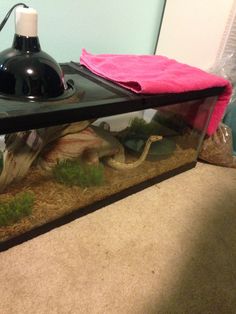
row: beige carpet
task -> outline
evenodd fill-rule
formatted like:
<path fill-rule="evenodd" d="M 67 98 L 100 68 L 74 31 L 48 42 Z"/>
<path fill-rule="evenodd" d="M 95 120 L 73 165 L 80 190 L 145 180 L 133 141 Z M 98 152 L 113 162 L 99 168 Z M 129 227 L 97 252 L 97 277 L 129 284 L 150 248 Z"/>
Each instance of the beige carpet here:
<path fill-rule="evenodd" d="M 0 314 L 83 313 L 119 314 L 194 313 L 230 314 L 236 311 L 236 170 L 202 164 L 198 164 L 197 168 L 184 173 L 129 197 L 89 215 L 0 254 Z"/>

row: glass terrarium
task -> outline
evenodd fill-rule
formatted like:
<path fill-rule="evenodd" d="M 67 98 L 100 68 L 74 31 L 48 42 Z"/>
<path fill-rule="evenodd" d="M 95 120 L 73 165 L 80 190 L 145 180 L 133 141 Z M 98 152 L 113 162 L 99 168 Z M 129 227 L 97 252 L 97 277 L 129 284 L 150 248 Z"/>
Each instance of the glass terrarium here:
<path fill-rule="evenodd" d="M 1 152 L 0 197 L 0 249 L 3 250 L 63 224 L 137 191 L 195 166 L 202 141 L 218 95 L 222 92 L 222 88 L 212 88 L 207 90 L 177 94 L 147 95 L 137 95 L 103 79 L 97 77 L 79 65 L 71 63 L 62 65 L 66 78 L 74 88 L 74 93 L 65 99 L 51 100 L 44 102 L 24 102 L 0 99 L 0 148 Z"/>

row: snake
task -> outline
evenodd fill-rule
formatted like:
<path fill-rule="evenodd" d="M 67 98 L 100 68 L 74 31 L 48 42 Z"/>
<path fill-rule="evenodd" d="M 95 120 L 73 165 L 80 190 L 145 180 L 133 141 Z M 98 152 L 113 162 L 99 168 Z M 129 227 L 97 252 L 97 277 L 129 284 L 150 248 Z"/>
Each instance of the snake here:
<path fill-rule="evenodd" d="M 151 135 L 147 140 L 144 147 L 143 151 L 139 158 L 136 161 L 129 163 L 122 162 L 117 160 L 113 157 L 106 157 L 105 160 L 108 165 L 112 168 L 118 170 L 134 169 L 135 168 L 141 165 L 146 158 L 148 154 L 151 144 L 157 141 L 163 140 L 162 139 L 163 137 L 159 135 Z"/>

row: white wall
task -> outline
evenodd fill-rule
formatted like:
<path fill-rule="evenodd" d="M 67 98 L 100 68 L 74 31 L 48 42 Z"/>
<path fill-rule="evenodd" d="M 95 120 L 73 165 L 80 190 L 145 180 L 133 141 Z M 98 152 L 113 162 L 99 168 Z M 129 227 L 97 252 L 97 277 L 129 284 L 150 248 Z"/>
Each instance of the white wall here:
<path fill-rule="evenodd" d="M 191 65 L 199 67 L 206 70 L 212 67 L 224 44 L 225 35 L 224 37 L 225 28 L 231 17 L 232 13 L 235 9 L 235 0 L 167 0 L 161 31 L 156 53 L 162 55 L 166 55 L 166 56 Z"/>
<path fill-rule="evenodd" d="M 39 37 L 42 49 L 51 55 L 59 62 L 78 61 L 81 53 L 81 49 L 84 48 L 93 53 L 128 53 L 153 54 L 155 49 L 157 36 L 159 29 L 163 8 L 164 0 L 96 0 L 76 0 L 72 1 L 64 0 L 25 0 L 26 4 L 34 8 L 38 11 Z M 8 22 L 0 34 L 0 51 L 9 47 L 12 43 L 14 31 L 13 13 Z M 13 0 L 0 0 L 0 22 L 10 8 L 19 1 Z"/>

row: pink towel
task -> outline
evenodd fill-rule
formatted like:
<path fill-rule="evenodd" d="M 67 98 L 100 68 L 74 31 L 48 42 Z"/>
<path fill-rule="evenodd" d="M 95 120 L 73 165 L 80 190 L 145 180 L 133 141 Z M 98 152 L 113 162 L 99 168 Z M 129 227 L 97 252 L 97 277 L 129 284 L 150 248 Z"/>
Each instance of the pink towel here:
<path fill-rule="evenodd" d="M 225 87 L 223 93 L 219 96 L 210 121 L 206 132 L 210 135 L 215 132 L 222 118 L 231 96 L 232 91 L 232 87 L 229 81 L 216 75 L 208 73 L 195 67 L 190 66 L 176 61 L 163 56 L 153 55 L 124 55 L 108 54 L 92 55 L 83 48 L 82 54 L 79 62 L 95 74 L 110 80 L 120 85 L 137 93 L 150 94 L 178 93 L 201 90 L 216 87 Z"/>

